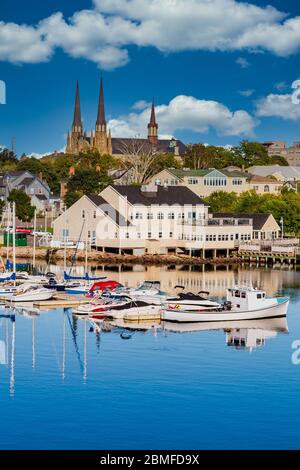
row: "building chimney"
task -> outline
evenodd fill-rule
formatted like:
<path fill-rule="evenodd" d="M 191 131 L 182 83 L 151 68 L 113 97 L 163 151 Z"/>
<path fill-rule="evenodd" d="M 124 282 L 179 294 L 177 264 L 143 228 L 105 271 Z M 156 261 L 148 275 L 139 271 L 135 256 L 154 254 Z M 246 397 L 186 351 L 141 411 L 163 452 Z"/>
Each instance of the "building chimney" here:
<path fill-rule="evenodd" d="M 71 166 L 69 170 L 69 175 L 71 176 L 75 175 L 75 167 L 73 166 Z"/>

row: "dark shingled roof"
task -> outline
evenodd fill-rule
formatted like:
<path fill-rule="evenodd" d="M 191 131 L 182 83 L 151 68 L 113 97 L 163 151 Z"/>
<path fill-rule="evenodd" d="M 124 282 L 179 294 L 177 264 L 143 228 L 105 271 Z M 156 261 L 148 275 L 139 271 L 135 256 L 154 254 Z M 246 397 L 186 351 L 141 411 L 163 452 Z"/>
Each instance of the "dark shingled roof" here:
<path fill-rule="evenodd" d="M 128 138 L 112 138 L 112 142 L 113 154 L 117 154 L 121 155 L 126 152 L 122 149 L 133 139 Z M 164 139 L 158 139 L 158 143 L 155 147 L 158 152 L 165 153 L 174 153 L 174 147 L 171 146 L 172 140 Z M 176 144 L 179 148 L 179 155 L 183 155 L 186 149 L 186 145 L 179 140 L 176 140 Z M 138 139 L 139 142 L 143 143 L 150 145 L 148 139 Z"/>
<path fill-rule="evenodd" d="M 41 194 L 35 194 L 35 197 L 40 200 L 43 201 L 47 200 L 47 197 L 45 195 Z"/>
<path fill-rule="evenodd" d="M 141 187 L 124 185 L 117 186 L 113 186 L 114 189 L 123 196 L 126 196 L 128 200 L 132 205 L 137 204 L 148 206 L 155 205 L 160 205 L 164 204 L 169 205 L 177 204 L 182 205 L 205 205 L 202 199 L 185 186 L 169 186 L 166 188 L 162 186 L 156 186 L 158 192 L 142 192 Z"/>
<path fill-rule="evenodd" d="M 25 187 L 29 185 L 33 182 L 35 178 L 33 177 L 28 177 L 24 178 L 23 180 L 21 180 L 20 184 Z"/>
<path fill-rule="evenodd" d="M 129 220 L 127 220 L 117 211 L 113 208 L 109 204 L 105 199 L 100 196 L 91 194 L 87 194 L 86 196 L 98 207 L 103 206 L 102 209 L 118 226 L 130 226 L 132 225 Z"/>
<path fill-rule="evenodd" d="M 272 214 L 264 213 L 215 213 L 214 212 L 213 217 L 218 218 L 233 218 L 248 219 L 252 219 L 253 221 L 253 230 L 261 230 Z"/>

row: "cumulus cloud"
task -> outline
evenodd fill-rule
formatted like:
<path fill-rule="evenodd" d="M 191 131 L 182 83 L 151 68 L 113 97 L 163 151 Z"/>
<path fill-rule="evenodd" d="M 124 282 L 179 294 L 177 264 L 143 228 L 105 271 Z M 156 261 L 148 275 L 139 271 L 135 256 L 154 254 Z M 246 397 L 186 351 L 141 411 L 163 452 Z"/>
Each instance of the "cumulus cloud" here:
<path fill-rule="evenodd" d="M 293 103 L 292 94 L 270 94 L 257 102 L 256 108 L 256 114 L 261 117 L 275 117 L 280 118 L 286 120 L 296 121 L 300 119 L 300 104 Z"/>
<path fill-rule="evenodd" d="M 171 100 L 168 104 L 160 105 L 156 107 L 156 114 L 159 125 L 160 136 L 169 137 L 173 136 L 178 130 L 191 130 L 197 133 L 207 133 L 210 129 L 214 129 L 218 134 L 225 136 L 252 136 L 257 123 L 250 114 L 242 110 L 232 111 L 219 102 L 206 100 L 200 100 L 191 96 L 180 95 Z M 109 125 L 113 135 L 124 137 L 144 136 L 150 116 L 150 106 L 140 112 L 133 112 L 126 116 L 122 116 L 117 119 L 110 120 Z"/>
<path fill-rule="evenodd" d="M 188 50 L 229 51 L 267 51 L 282 56 L 297 53 L 300 48 L 300 16 L 291 18 L 271 6 L 260 7 L 253 4 L 234 0 L 94 0 L 94 8 L 75 12 L 71 18 L 65 19 L 61 13 L 56 13 L 34 25 L 22 25 L 0 22 L 0 60 L 16 63 L 35 63 L 49 60 L 58 47 L 74 58 L 84 58 L 94 62 L 101 68 L 110 69 L 125 65 L 129 62 L 128 46 L 135 45 L 141 47 L 154 47 L 161 51 L 172 52 Z M 243 58 L 244 67 L 247 64 Z"/>
<path fill-rule="evenodd" d="M 144 100 L 140 100 L 133 104 L 132 109 L 137 110 L 143 110 L 151 106 L 151 103 Z"/>

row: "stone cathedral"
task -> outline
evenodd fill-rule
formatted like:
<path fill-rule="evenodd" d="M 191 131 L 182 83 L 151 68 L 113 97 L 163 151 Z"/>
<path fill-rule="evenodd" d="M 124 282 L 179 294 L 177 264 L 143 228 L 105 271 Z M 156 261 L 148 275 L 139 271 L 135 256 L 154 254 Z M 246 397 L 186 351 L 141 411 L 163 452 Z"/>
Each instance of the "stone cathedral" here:
<path fill-rule="evenodd" d="M 79 85 L 77 80 L 73 123 L 72 126 L 72 132 L 68 131 L 66 153 L 77 155 L 78 153 L 90 150 L 97 150 L 102 155 L 122 156 L 122 152 L 120 149 L 125 141 L 131 140 L 127 138 L 112 137 L 110 130 L 107 130 L 107 125 L 105 115 L 105 109 L 103 85 L 103 81 L 101 78 L 99 97 L 97 118 L 94 132 L 93 129 L 88 137 L 86 130 L 84 132 L 82 121 Z M 156 120 L 154 100 L 153 99 L 150 120 L 148 126 L 148 139 L 139 139 L 153 146 L 158 151 L 165 154 L 172 153 L 177 156 L 184 153 L 186 147 L 182 142 L 175 139 L 158 139 L 158 125 Z"/>

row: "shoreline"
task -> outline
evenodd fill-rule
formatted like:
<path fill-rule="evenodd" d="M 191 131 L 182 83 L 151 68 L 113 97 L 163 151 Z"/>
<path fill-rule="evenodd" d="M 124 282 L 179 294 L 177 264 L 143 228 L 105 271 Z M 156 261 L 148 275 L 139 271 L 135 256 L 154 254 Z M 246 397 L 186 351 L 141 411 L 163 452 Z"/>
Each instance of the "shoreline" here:
<path fill-rule="evenodd" d="M 121 255 L 94 251 L 88 253 L 88 262 L 96 262 L 103 265 L 122 264 L 135 265 L 133 264 L 158 266 L 169 265 L 190 265 L 188 266 L 199 265 L 214 264 L 219 265 L 223 264 L 228 265 L 240 264 L 242 260 L 236 257 L 225 258 L 209 258 L 205 259 L 193 257 L 185 255 L 126 255 L 128 254 Z M 36 260 L 50 261 L 54 263 L 58 261 L 64 261 L 64 249 L 56 249 L 36 248 Z M 16 247 L 16 258 L 25 260 L 32 261 L 33 253 L 32 247 Z M 85 262 L 86 251 L 78 250 L 76 258 L 76 261 L 81 262 Z M 6 259 L 7 251 L 6 247 L 0 247 L 0 255 L 4 260 Z M 71 261 L 74 254 L 74 250 L 67 250 L 67 260 Z M 9 258 L 11 261 L 13 252 L 11 247 L 9 250 Z"/>

